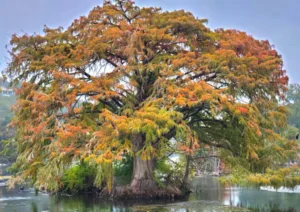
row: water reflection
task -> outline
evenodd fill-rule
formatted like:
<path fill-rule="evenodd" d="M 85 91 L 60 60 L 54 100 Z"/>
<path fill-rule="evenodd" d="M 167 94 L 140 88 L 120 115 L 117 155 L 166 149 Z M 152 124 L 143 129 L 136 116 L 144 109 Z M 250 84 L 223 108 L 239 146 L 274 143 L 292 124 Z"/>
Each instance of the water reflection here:
<path fill-rule="evenodd" d="M 283 209 L 292 208 L 296 211 L 300 211 L 300 204 L 299 200 L 300 196 L 300 193 L 290 193 L 269 191 L 252 188 L 244 188 L 224 186 L 221 185 L 216 178 L 206 177 L 208 178 L 198 178 L 193 181 L 193 187 L 197 189 L 198 192 L 193 193 L 191 196 L 192 199 L 198 199 L 210 201 L 216 201 L 220 202 L 225 205 L 230 205 L 257 208 L 265 206 L 266 207 L 270 205 L 279 205 Z"/>
<path fill-rule="evenodd" d="M 187 202 L 169 202 L 147 201 L 104 201 L 92 195 L 70 196 L 51 196 L 40 193 L 36 196 L 34 190 L 29 190 L 21 191 L 17 190 L 13 191 L 7 191 L 4 186 L 0 186 L 0 211 L 3 212 L 50 212 L 71 212 L 75 211 L 80 212 L 110 212 L 149 211 L 155 211 L 190 212 L 194 211 L 211 212 L 211 211 L 220 212 L 233 211 L 230 205 L 248 207 L 268 206 L 270 202 L 274 204 L 279 204 L 283 208 L 293 207 L 296 211 L 300 211 L 300 204 L 299 202 L 300 194 L 292 193 L 282 193 L 266 191 L 262 191 L 257 189 L 243 189 L 235 187 L 225 187 L 220 185 L 217 180 L 210 178 L 200 178 L 193 180 L 193 184 L 195 192 L 191 195 Z M 234 211 L 246 211 L 236 209 Z M 221 205 L 228 205 L 228 208 Z"/>

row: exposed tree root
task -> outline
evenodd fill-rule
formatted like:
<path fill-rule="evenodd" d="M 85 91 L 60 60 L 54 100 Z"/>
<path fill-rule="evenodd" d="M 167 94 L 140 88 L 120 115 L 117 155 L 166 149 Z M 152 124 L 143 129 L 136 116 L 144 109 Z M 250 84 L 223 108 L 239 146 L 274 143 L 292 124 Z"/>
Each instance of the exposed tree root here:
<path fill-rule="evenodd" d="M 144 180 L 143 182 L 139 182 L 134 186 L 130 185 L 122 186 L 118 186 L 116 187 L 110 192 L 106 189 L 103 190 L 100 195 L 102 197 L 106 197 L 116 199 L 176 199 L 183 198 L 184 196 L 180 190 L 180 189 L 174 186 L 167 186 L 163 188 L 160 188 L 150 180 L 148 182 Z"/>

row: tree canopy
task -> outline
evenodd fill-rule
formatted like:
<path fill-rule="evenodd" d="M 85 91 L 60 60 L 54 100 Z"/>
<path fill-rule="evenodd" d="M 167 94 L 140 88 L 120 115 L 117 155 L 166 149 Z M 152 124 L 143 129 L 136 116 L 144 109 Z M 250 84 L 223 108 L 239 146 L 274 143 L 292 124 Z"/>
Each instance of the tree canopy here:
<path fill-rule="evenodd" d="M 190 156 L 199 147 L 210 146 L 219 148 L 225 161 L 233 167 L 242 167 L 250 172 L 265 172 L 267 168 L 295 155 L 296 145 L 294 141 L 287 141 L 279 136 L 280 129 L 286 126 L 287 114 L 286 108 L 278 103 L 284 99 L 288 81 L 281 57 L 268 41 L 256 39 L 242 31 L 218 29 L 214 31 L 205 26 L 206 20 L 196 18 L 193 14 L 182 10 L 172 12 L 152 7 L 138 7 L 132 1 L 124 0 L 104 1 L 103 6 L 97 6 L 87 15 L 75 20 L 67 29 L 60 28 L 52 29 L 45 27 L 44 34 L 22 35 L 12 35 L 10 52 L 11 60 L 4 74 L 15 83 L 23 82 L 17 92 L 18 100 L 14 107 L 15 117 L 12 124 L 17 127 L 18 159 L 16 163 L 24 178 L 30 178 L 38 185 L 43 185 L 53 190 L 59 189 L 61 175 L 74 161 L 85 160 L 98 166 L 98 179 L 106 181 L 110 191 L 112 186 L 112 163 L 130 154 L 134 159 L 134 167 L 130 188 L 137 193 L 136 187 L 144 185 L 144 189 L 155 188 L 156 184 L 153 180 L 153 171 L 156 161 L 174 150 Z"/>

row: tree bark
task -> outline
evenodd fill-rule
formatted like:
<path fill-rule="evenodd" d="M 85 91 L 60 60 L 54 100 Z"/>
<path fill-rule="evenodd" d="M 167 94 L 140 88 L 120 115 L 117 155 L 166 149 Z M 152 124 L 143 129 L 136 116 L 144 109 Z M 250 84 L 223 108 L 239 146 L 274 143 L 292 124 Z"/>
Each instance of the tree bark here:
<path fill-rule="evenodd" d="M 149 160 L 144 160 L 138 155 L 137 155 L 139 151 L 143 148 L 144 144 L 144 140 L 142 135 L 135 135 L 133 139 L 133 150 L 134 154 L 133 163 L 133 171 L 132 180 L 130 184 L 130 186 L 133 190 L 135 192 L 152 191 L 157 189 L 157 185 L 155 181 L 154 180 L 154 175 L 155 161 L 153 158 Z"/>
<path fill-rule="evenodd" d="M 189 182 L 189 175 L 190 171 L 189 167 L 190 167 L 191 156 L 189 155 L 187 155 L 186 158 L 186 163 L 185 174 L 183 179 L 183 183 L 186 184 L 190 183 Z"/>
<path fill-rule="evenodd" d="M 190 169 L 190 165 L 192 158 L 192 156 L 190 155 L 186 155 L 186 165 L 184 178 L 183 178 L 181 187 L 180 188 L 182 193 L 187 194 L 191 193 L 191 186 L 189 180 Z M 192 142 L 191 141 L 189 147 L 191 150 L 192 146 Z"/>
<path fill-rule="evenodd" d="M 144 146 L 145 142 L 144 136 L 139 134 L 132 137 L 132 146 L 134 154 L 133 159 L 133 170 L 131 183 L 129 185 L 116 187 L 113 189 L 112 198 L 131 199 L 137 199 L 135 198 L 143 199 L 166 198 L 172 199 L 181 197 L 181 193 L 179 189 L 174 186 L 166 185 L 162 188 L 158 186 L 154 178 L 155 159 L 153 158 L 149 160 L 143 160 L 138 154 L 139 150 L 140 152 Z"/>

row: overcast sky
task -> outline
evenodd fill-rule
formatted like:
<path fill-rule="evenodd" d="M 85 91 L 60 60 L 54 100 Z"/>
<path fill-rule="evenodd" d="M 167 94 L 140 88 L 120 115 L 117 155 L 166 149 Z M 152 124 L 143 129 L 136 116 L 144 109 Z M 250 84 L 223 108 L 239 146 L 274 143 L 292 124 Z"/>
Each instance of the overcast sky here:
<path fill-rule="evenodd" d="M 218 28 L 232 28 L 244 31 L 258 39 L 268 39 L 273 44 L 283 57 L 284 63 L 291 81 L 300 83 L 300 73 L 298 66 L 300 60 L 298 51 L 300 50 L 300 0 L 136 0 L 137 4 L 143 6 L 156 6 L 161 7 L 165 10 L 183 9 L 194 13 L 194 15 L 200 18 L 207 18 L 209 21 L 208 26 L 213 29 Z M 0 12 L 1 16 L 0 23 L 0 69 L 5 68 L 7 54 L 4 46 L 9 43 L 10 36 L 14 33 L 40 33 L 45 24 L 50 27 L 67 26 L 71 23 L 73 19 L 86 14 L 97 4 L 102 4 L 102 0 L 1 0 Z"/>

